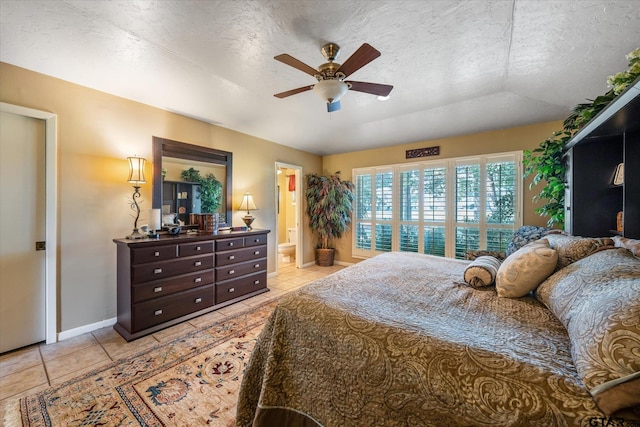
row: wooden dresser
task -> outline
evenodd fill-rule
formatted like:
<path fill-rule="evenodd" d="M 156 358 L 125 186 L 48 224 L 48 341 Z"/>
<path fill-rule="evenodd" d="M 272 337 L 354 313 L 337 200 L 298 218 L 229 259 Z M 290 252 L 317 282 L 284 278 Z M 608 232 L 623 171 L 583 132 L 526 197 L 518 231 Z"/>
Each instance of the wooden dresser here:
<path fill-rule="evenodd" d="M 117 246 L 117 322 L 113 328 L 129 341 L 267 291 L 267 236 L 269 229 L 237 232 L 220 232 L 216 234 L 201 234 L 172 236 L 164 235 L 157 239 L 132 240 L 113 239 Z"/>

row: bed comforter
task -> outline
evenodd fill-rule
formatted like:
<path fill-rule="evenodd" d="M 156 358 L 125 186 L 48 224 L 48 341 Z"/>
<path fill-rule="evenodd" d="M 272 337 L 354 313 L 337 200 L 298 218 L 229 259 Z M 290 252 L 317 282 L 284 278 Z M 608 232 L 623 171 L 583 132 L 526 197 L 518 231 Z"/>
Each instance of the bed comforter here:
<path fill-rule="evenodd" d="M 571 355 L 571 345 L 566 330 L 554 315 L 532 296 L 515 299 L 498 298 L 494 288 L 474 289 L 461 282 L 467 261 L 407 253 L 387 253 L 362 262 L 317 281 L 282 299 L 268 321 L 246 369 L 240 394 L 237 418 L 237 426 L 515 426 L 528 425 L 551 426 L 589 426 L 616 425 L 600 411 L 578 376 Z"/>

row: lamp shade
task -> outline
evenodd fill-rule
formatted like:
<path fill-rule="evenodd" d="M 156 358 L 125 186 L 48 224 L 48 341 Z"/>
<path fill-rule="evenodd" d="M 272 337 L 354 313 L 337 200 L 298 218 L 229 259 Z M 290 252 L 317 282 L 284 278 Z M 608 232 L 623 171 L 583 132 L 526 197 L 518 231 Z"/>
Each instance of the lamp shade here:
<path fill-rule="evenodd" d="M 243 198 L 239 207 L 239 210 L 246 210 L 248 214 L 250 210 L 255 210 L 259 209 L 256 206 L 250 193 L 246 193 L 243 197 Z"/>
<path fill-rule="evenodd" d="M 129 165 L 129 175 L 128 182 L 134 184 L 141 184 L 146 182 L 144 175 L 144 166 L 146 161 L 144 158 L 136 157 L 128 157 Z"/>
<path fill-rule="evenodd" d="M 340 100 L 343 95 L 348 91 L 348 85 L 341 81 L 333 79 L 334 80 L 321 80 L 313 86 L 313 90 L 317 95 L 329 104 Z"/>

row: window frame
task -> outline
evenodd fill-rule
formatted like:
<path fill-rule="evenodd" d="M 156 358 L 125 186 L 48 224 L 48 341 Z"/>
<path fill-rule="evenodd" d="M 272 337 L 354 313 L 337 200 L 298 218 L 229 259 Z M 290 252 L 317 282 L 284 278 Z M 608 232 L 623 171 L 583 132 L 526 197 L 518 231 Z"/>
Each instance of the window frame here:
<path fill-rule="evenodd" d="M 454 258 L 456 249 L 456 228 L 463 227 L 477 228 L 479 233 L 479 248 L 487 248 L 487 229 L 505 229 L 514 230 L 522 225 L 523 205 L 522 151 L 508 152 L 406 163 L 352 169 L 353 181 L 356 185 L 356 198 L 354 205 L 352 244 L 352 257 L 357 258 L 368 258 L 387 251 L 376 250 L 376 225 L 391 224 L 392 230 L 391 251 L 400 251 L 402 237 L 399 233 L 402 225 L 418 226 L 418 253 L 424 253 L 424 228 L 444 226 L 445 232 L 445 247 L 444 256 Z M 512 224 L 488 223 L 487 218 L 487 163 L 514 162 L 514 220 Z M 457 166 L 475 164 L 480 165 L 479 187 L 480 185 L 478 215 L 480 219 L 477 223 L 459 222 L 456 217 L 456 174 Z M 445 217 L 444 222 L 425 220 L 424 191 L 425 169 L 445 168 Z M 400 187 L 402 173 L 418 170 L 418 192 L 419 196 L 418 207 L 418 220 L 401 219 Z M 392 172 L 392 219 L 378 220 L 375 213 L 376 179 L 376 174 Z M 358 218 L 358 190 L 357 186 L 358 176 L 371 175 L 371 218 L 365 220 Z M 358 223 L 370 223 L 371 244 L 369 249 L 357 248 Z"/>

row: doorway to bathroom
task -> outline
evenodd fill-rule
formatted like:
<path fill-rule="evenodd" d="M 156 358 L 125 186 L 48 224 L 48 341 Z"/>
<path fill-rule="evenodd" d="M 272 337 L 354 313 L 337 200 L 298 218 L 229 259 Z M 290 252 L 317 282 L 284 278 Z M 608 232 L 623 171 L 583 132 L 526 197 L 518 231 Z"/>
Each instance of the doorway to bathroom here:
<path fill-rule="evenodd" d="M 276 236 L 277 270 L 288 267 L 301 268 L 302 264 L 302 229 L 301 224 L 303 200 L 302 181 L 302 167 L 286 163 L 276 162 L 276 199 L 275 203 L 276 211 Z"/>

